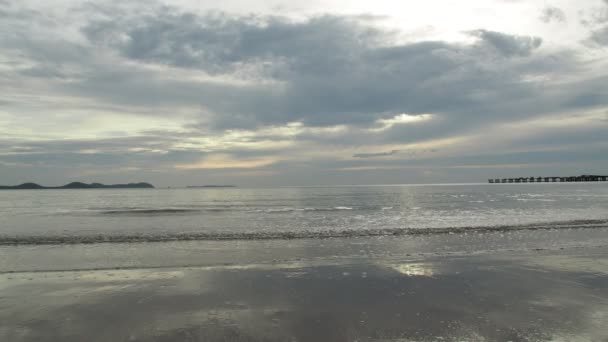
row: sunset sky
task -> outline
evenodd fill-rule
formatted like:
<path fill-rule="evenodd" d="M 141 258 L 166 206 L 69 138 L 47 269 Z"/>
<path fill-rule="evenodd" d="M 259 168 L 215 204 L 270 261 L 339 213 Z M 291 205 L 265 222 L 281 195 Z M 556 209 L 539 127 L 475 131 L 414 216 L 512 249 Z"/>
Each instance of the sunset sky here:
<path fill-rule="evenodd" d="M 608 174 L 608 0 L 493 0 L 357 1 L 337 0 L 287 1 L 234 0 L 214 1 L 136 1 L 0 0 L 0 184 L 16 184 L 28 181 L 54 186 L 73 181 L 116 183 L 147 181 L 161 187 L 207 184 L 234 184 L 247 186 L 475 182 L 497 177 L 564 176 L 585 173 Z"/>

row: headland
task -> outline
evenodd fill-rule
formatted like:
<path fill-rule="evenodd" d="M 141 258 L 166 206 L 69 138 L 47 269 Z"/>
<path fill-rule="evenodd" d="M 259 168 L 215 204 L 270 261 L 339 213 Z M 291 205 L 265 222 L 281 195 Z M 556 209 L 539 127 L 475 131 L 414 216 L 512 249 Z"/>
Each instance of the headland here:
<path fill-rule="evenodd" d="M 138 183 L 116 184 L 112 184 L 108 185 L 99 183 L 90 183 L 90 184 L 79 182 L 72 182 L 62 186 L 54 187 L 48 187 L 40 185 L 36 183 L 29 182 L 18 185 L 12 186 L 0 186 L 0 190 L 36 190 L 59 189 L 116 189 L 139 188 L 153 188 L 155 187 L 151 184 L 143 182 Z"/>

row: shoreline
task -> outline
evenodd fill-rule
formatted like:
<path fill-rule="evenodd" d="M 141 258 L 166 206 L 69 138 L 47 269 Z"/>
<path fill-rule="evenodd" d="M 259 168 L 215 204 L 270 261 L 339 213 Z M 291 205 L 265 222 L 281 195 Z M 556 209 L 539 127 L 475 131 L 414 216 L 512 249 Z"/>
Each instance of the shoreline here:
<path fill-rule="evenodd" d="M 608 228 L 590 229 L 518 230 L 506 232 L 282 240 L 178 241 L 156 243 L 127 243 L 0 246 L 0 340 L 20 342 L 41 341 L 144 341 L 148 342 L 199 341 L 297 341 L 301 342 L 402 341 L 602 341 L 608 338 L 604 325 L 608 316 Z"/>
<path fill-rule="evenodd" d="M 477 234 L 508 233 L 520 231 L 551 231 L 563 229 L 608 229 L 608 219 L 587 219 L 581 220 L 544 222 L 510 225 L 480 226 L 432 227 L 427 228 L 343 229 L 288 231 L 242 232 L 235 231 L 167 232 L 162 232 L 155 235 L 138 233 L 124 234 L 98 234 L 55 236 L 51 235 L 45 236 L 28 235 L 14 236 L 0 235 L 0 246 L 70 245 L 89 244 L 134 243 L 153 243 L 183 241 L 252 241 L 275 240 L 284 241 L 313 239 L 317 240 L 377 237 L 425 236 L 459 234 Z"/>
<path fill-rule="evenodd" d="M 433 256 L 332 257 L 291 259 L 257 263 L 244 262 L 227 265 L 91 270 L 74 271 L 6 273 L 0 274 L 0 339 L 10 341 L 260 341 L 508 341 L 600 341 L 608 338 L 604 325 L 608 312 L 608 247 L 557 250 Z"/>
<path fill-rule="evenodd" d="M 273 263 L 279 260 L 285 261 L 336 258 L 350 259 L 410 257 L 459 256 L 504 252 L 559 251 L 563 249 L 575 249 L 602 248 L 608 246 L 608 227 L 590 229 L 516 230 L 505 232 L 499 231 L 480 233 L 454 234 L 370 236 L 342 238 L 278 240 L 274 239 L 250 240 L 195 240 L 152 242 L 132 242 L 72 244 L 0 245 L 0 274 L 10 272 L 83 269 L 147 268 L 156 267 L 188 267 L 261 263 Z"/>

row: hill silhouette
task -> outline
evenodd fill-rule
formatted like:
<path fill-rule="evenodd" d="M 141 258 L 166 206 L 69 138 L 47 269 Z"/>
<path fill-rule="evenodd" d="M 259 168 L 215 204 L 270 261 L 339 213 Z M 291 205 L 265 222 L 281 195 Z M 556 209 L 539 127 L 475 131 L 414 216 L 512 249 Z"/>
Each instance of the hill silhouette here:
<path fill-rule="evenodd" d="M 55 189 L 110 189 L 143 188 L 153 188 L 155 187 L 151 184 L 143 182 L 138 183 L 116 184 L 107 185 L 99 183 L 93 183 L 89 184 L 80 182 L 72 182 L 68 184 L 62 186 L 56 187 L 48 187 L 42 186 L 35 183 L 29 182 L 18 185 L 12 186 L 0 186 L 0 190 L 22 190 Z"/>

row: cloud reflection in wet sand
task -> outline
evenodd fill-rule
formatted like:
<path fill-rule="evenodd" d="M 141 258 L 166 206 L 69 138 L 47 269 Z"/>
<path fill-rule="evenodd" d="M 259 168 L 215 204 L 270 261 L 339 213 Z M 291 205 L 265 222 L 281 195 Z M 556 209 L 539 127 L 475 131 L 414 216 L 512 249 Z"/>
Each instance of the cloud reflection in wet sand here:
<path fill-rule="evenodd" d="M 558 268 L 564 255 L 540 255 L 491 257 L 486 255 L 451 258 L 442 257 L 422 260 L 370 260 L 366 262 L 313 264 L 302 262 L 288 268 L 285 264 L 233 267 L 34 273 L 0 274 L 3 294 L 0 300 L 0 341 L 188 341 L 542 341 L 567 340 L 602 341 L 608 337 L 602 325 L 608 311 L 608 273 L 596 267 L 575 269 L 570 267 Z M 577 265 L 606 260 L 605 254 L 577 257 Z"/>

